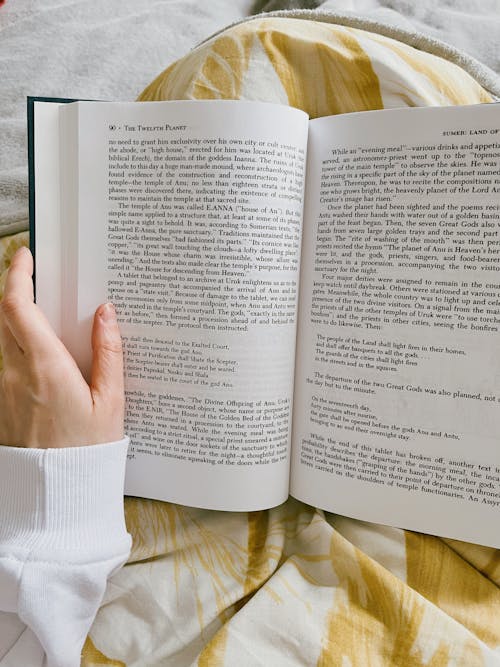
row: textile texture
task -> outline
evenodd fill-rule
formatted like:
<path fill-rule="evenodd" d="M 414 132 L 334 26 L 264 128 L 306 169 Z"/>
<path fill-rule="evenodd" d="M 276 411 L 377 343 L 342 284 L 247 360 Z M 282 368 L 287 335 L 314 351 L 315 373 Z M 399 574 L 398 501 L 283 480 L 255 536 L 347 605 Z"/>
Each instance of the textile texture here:
<path fill-rule="evenodd" d="M 84 649 L 83 666 L 170 667 L 296 666 L 383 667 L 476 667 L 500 665 L 500 552 L 488 548 L 367 523 L 325 513 L 291 499 L 276 509 L 250 513 L 213 512 L 129 497 L 126 501 L 127 526 L 134 539 L 130 562 L 113 578 Z M 283 103 L 304 109 L 311 117 L 392 107 L 486 103 L 492 99 L 473 79 L 456 65 L 388 38 L 350 28 L 294 19 L 265 18 L 241 24 L 209 41 L 166 70 L 145 89 L 139 100 L 180 99 L 246 99 Z M 0 271 L 6 268 L 14 247 L 27 241 L 26 234 L 1 241 Z"/>
<path fill-rule="evenodd" d="M 26 96 L 41 96 L 83 99 L 132 101 L 140 90 L 167 64 L 181 57 L 204 37 L 234 21 L 247 17 L 251 0 L 212 0 L 205 2 L 194 0 L 156 0 L 147 3 L 134 0 L 107 0 L 103 3 L 84 0 L 8 0 L 0 11 L 0 236 L 26 230 L 28 226 L 28 198 L 26 156 Z"/>
<path fill-rule="evenodd" d="M 472 56 L 500 75 L 500 53 L 498 47 L 498 39 L 500 28 L 500 0 L 431 0 L 420 0 L 412 2 L 407 0 L 256 0 L 252 8 L 253 13 L 300 9 L 317 9 L 321 12 L 348 13 L 394 27 L 427 35 L 452 45 Z"/>

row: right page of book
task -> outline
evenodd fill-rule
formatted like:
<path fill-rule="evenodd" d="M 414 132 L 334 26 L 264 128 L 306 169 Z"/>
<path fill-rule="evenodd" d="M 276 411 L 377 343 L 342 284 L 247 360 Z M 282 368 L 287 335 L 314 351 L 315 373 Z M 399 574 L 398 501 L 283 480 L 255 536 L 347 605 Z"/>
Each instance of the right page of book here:
<path fill-rule="evenodd" d="M 291 492 L 299 499 L 337 514 L 500 547 L 498 523 L 500 512 L 500 107 L 492 104 L 470 107 L 407 109 L 354 114 L 313 120 L 310 124 L 299 319 L 298 358 L 296 367 Z"/>

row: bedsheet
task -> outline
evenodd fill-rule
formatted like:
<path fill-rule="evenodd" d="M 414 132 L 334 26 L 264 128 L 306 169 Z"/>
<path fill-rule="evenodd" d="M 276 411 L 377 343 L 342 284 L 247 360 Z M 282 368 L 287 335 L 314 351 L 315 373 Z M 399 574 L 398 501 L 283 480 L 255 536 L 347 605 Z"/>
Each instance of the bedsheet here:
<path fill-rule="evenodd" d="M 379 25 L 416 33 L 440 40 L 473 57 L 500 76 L 500 52 L 498 48 L 498 42 L 500 31 L 500 0 L 420 0 L 413 2 L 406 0 L 256 0 L 253 6 L 253 13 L 297 9 L 315 9 L 319 13 L 332 13 L 355 17 L 362 17 Z"/>
<path fill-rule="evenodd" d="M 110 581 L 104 601 L 85 645 L 82 666 L 110 665 L 131 667 L 310 666 L 321 667 L 452 666 L 500 666 L 500 552 L 493 549 L 336 516 L 293 500 L 268 511 L 245 513 L 214 512 L 143 499 L 126 498 L 126 521 L 134 541 L 129 563 Z M 295 104 L 314 116 L 396 106 L 460 104 L 491 101 L 491 97 L 471 76 L 452 63 L 384 37 L 346 27 L 293 19 L 267 18 L 241 24 L 206 43 L 169 68 L 146 88 L 139 99 L 245 98 Z M 26 233 L 0 240 L 0 274 L 4 274 L 16 246 L 27 243 Z"/>
<path fill-rule="evenodd" d="M 85 0 L 7 0 L 0 10 L 0 236 L 28 229 L 26 149 L 26 96 L 41 96 L 86 99 L 132 101 L 153 76 L 169 63 L 182 56 L 213 31 L 248 16 L 253 0 L 151 0 L 147 2 L 132 0 L 107 0 L 103 2 L 89 2 Z"/>

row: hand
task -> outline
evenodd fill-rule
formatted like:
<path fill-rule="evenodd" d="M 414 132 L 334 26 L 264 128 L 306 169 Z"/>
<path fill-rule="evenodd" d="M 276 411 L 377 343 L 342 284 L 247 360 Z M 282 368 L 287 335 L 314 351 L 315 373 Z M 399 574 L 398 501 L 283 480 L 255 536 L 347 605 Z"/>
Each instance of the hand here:
<path fill-rule="evenodd" d="M 38 448 L 77 446 L 110 442 L 123 439 L 124 401 L 122 345 L 114 308 L 111 304 L 100 306 L 96 311 L 92 335 L 93 361 L 90 386 L 86 383 L 73 359 L 57 336 L 40 310 L 34 303 L 32 276 L 33 262 L 30 252 L 22 247 L 13 258 L 7 277 L 3 300 L 0 304 L 0 347 L 4 362 L 4 369 L 0 374 L 0 444 Z"/>

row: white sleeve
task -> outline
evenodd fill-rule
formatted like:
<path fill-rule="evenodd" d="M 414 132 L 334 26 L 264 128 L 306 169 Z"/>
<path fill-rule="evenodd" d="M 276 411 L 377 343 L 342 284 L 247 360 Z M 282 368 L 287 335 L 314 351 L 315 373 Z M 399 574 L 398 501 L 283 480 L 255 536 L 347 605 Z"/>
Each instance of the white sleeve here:
<path fill-rule="evenodd" d="M 104 594 L 107 580 L 127 559 L 131 542 L 125 526 L 123 506 L 124 473 L 128 442 L 127 438 L 121 441 L 99 445 L 58 449 L 29 449 L 0 446 L 0 667 L 79 667 L 82 647 Z"/>

